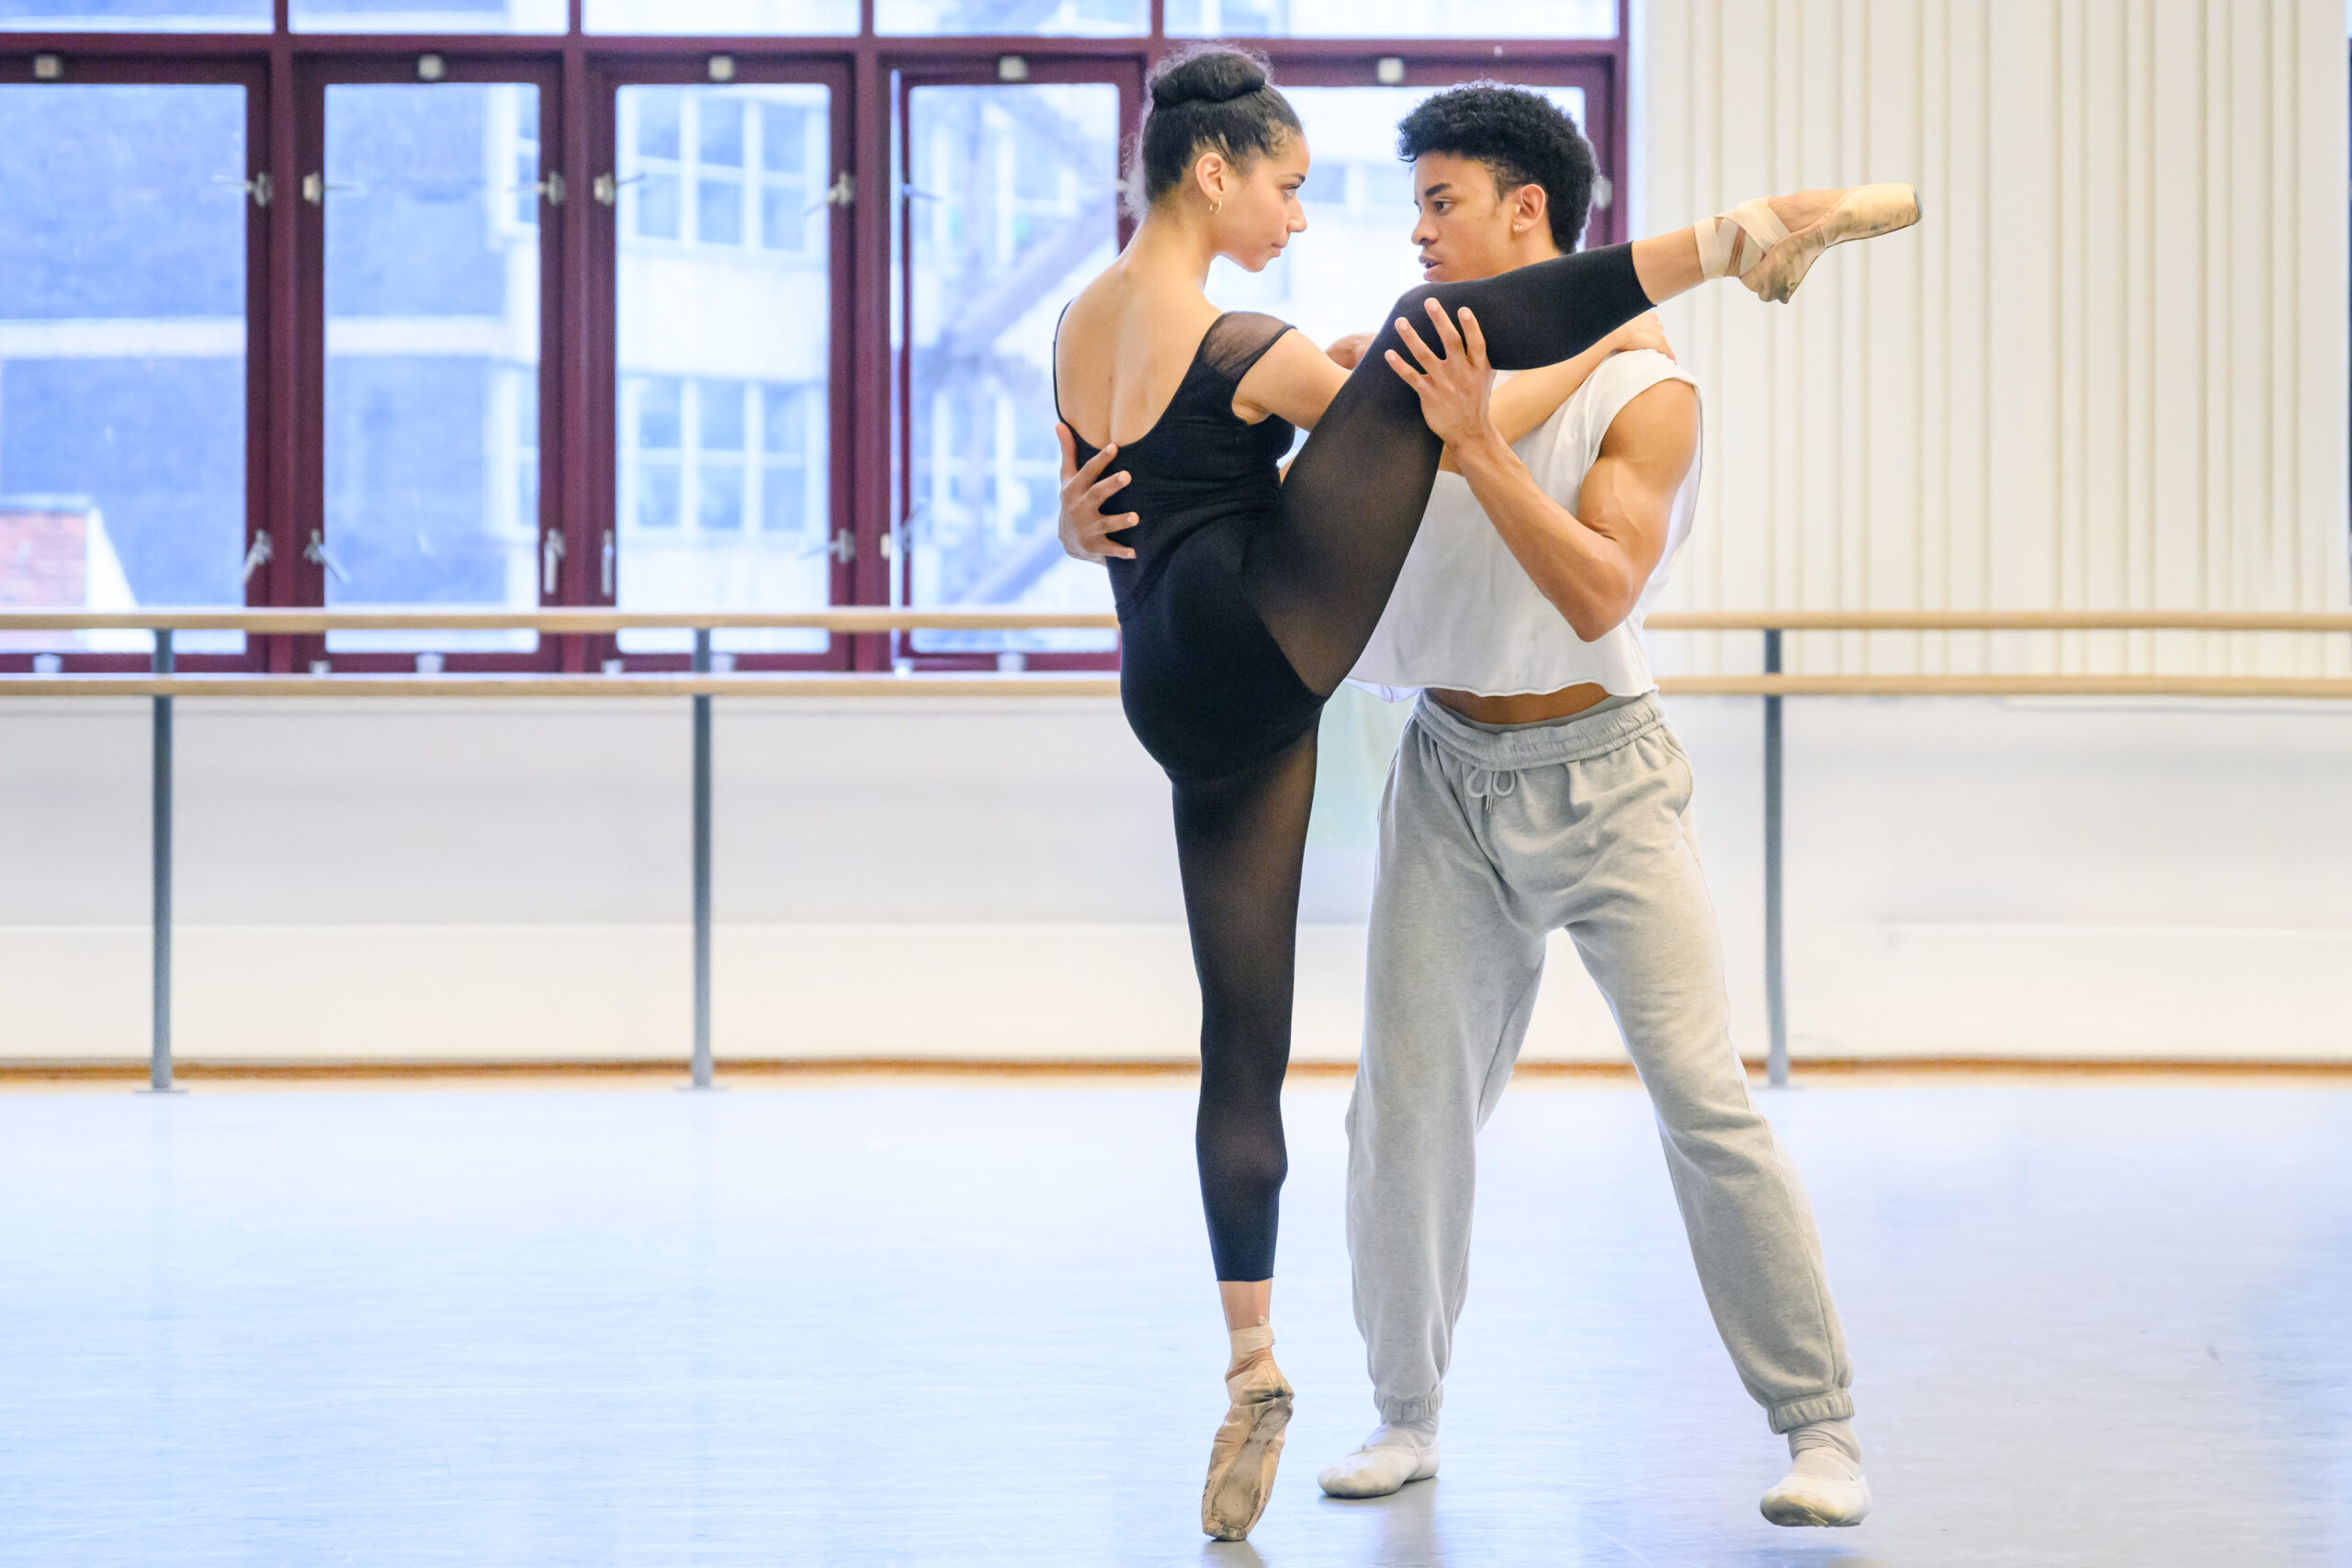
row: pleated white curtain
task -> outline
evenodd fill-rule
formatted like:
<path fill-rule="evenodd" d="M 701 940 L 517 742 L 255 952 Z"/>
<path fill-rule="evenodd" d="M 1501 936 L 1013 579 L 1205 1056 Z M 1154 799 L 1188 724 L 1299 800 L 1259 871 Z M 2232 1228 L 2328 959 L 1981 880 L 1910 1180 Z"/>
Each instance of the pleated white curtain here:
<path fill-rule="evenodd" d="M 2347 55 L 2337 0 L 1643 0 L 1636 6 L 1636 218 L 1665 225 L 1782 188 L 1916 177 L 1928 219 L 1913 233 L 1832 254 L 1785 309 L 1718 287 L 1668 308 L 1669 332 L 1706 390 L 1710 446 L 1701 522 L 1674 582 L 1669 607 L 2338 609 L 2347 607 Z M 2352 638 L 2099 636 L 1821 636 L 1791 639 L 1792 670 L 2335 672 L 2352 671 Z M 1663 667 L 1693 671 L 1756 668 L 1757 637 L 1660 635 Z"/>

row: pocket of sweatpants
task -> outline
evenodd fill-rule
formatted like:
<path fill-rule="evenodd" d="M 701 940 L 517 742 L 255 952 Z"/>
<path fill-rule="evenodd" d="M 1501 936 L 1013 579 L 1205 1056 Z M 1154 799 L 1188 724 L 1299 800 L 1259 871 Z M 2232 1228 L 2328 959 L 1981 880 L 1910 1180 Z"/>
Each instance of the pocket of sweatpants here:
<path fill-rule="evenodd" d="M 1654 744 L 1663 754 L 1665 765 L 1661 770 L 1668 775 L 1671 784 L 1667 804 L 1673 815 L 1687 821 L 1695 790 L 1695 774 L 1687 753 L 1670 727 L 1661 724 L 1638 743 L 1645 750 Z"/>

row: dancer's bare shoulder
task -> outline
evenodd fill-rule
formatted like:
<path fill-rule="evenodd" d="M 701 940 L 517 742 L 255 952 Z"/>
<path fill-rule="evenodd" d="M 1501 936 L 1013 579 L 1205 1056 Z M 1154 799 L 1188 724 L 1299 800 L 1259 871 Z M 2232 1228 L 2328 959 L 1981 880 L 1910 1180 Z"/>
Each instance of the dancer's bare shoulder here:
<path fill-rule="evenodd" d="M 1097 276 L 1073 299 L 1063 316 L 1054 351 L 1062 418 L 1092 446 L 1130 443 L 1149 432 L 1171 401 L 1203 341 L 1220 312 L 1195 288 L 1125 275 L 1116 266 Z"/>

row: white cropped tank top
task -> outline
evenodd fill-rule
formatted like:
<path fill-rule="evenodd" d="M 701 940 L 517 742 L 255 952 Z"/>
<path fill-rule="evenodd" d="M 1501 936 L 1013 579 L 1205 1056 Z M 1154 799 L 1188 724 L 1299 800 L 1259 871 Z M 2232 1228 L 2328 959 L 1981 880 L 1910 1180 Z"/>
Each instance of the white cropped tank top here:
<path fill-rule="evenodd" d="M 1512 557 L 1460 475 L 1442 471 L 1390 603 L 1350 679 L 1394 702 L 1430 686 L 1491 696 L 1546 693 L 1578 684 L 1598 683 L 1612 694 L 1633 695 L 1657 689 L 1640 637 L 1645 615 L 1663 591 L 1695 512 L 1702 453 L 1695 453 L 1691 467 L 1673 502 L 1665 552 L 1627 620 L 1594 642 L 1582 641 Z M 1630 400 L 1663 380 L 1697 384 L 1671 360 L 1652 351 L 1612 355 L 1546 423 L 1514 446 L 1541 488 L 1572 511 L 1610 424 Z"/>

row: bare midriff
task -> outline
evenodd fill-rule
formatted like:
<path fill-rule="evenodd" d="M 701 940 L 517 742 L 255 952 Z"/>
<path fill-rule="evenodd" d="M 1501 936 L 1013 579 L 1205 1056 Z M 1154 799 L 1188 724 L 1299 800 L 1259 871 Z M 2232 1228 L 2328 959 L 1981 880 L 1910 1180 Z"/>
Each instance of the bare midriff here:
<path fill-rule="evenodd" d="M 1600 683 L 1586 682 L 1543 694 L 1526 694 L 1489 696 L 1452 690 L 1431 689 L 1427 694 L 1450 710 L 1481 725 L 1508 726 L 1543 722 L 1571 716 L 1605 701 L 1611 694 Z"/>

